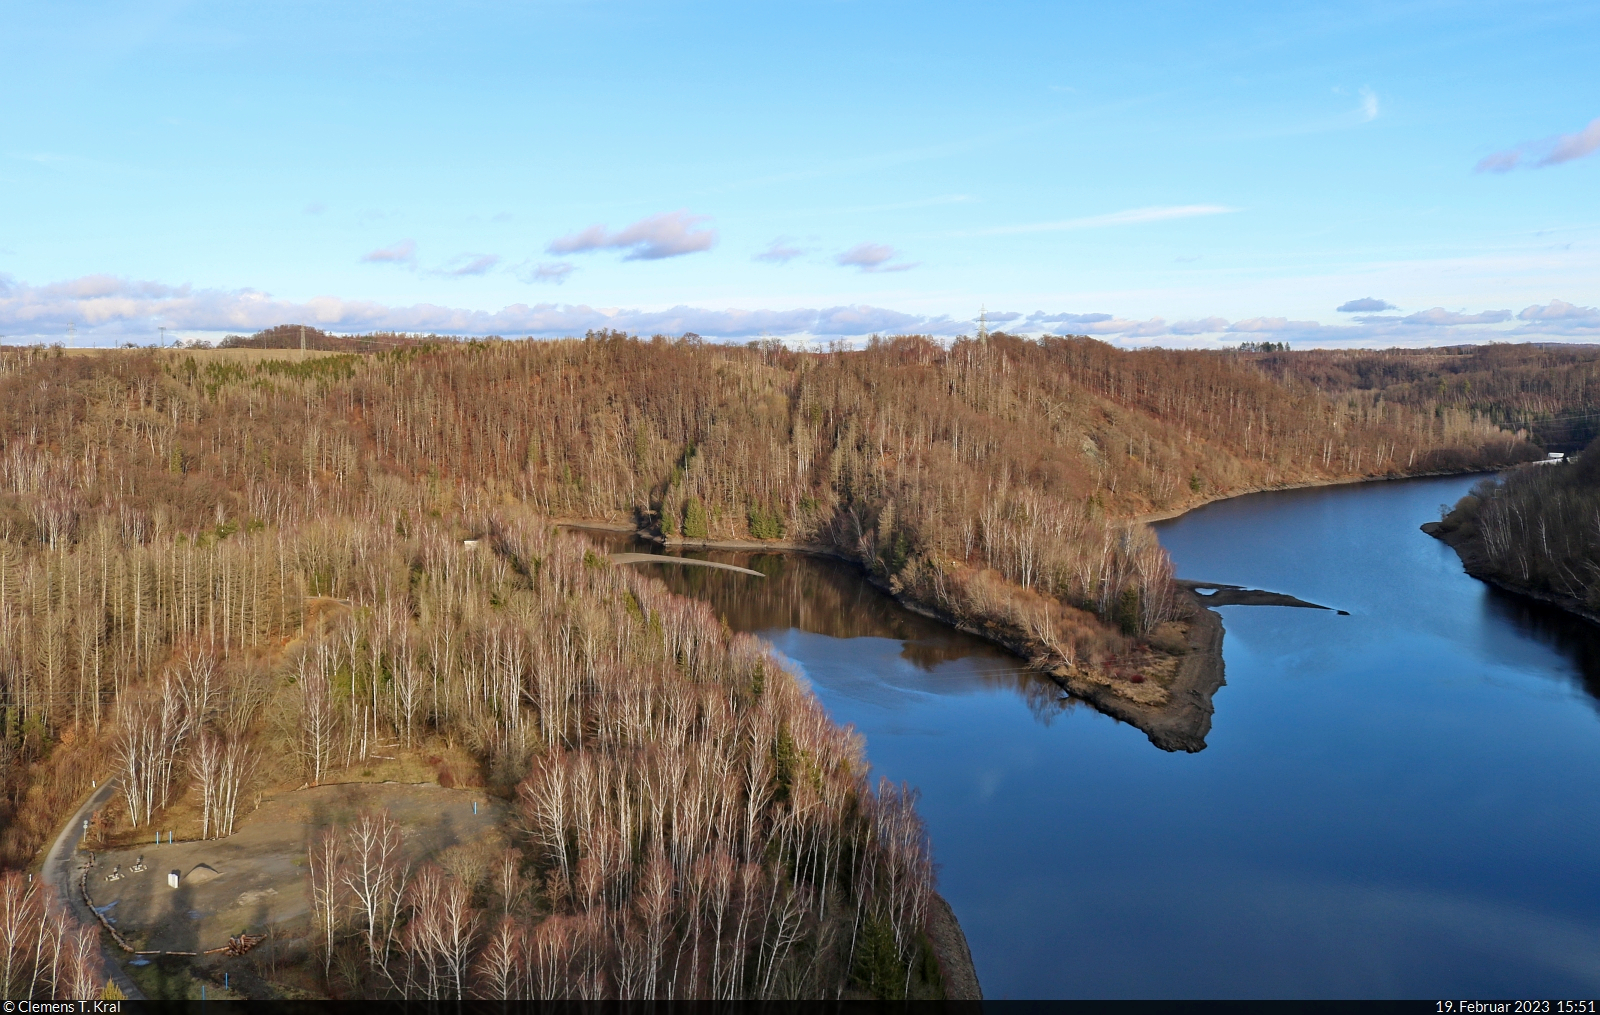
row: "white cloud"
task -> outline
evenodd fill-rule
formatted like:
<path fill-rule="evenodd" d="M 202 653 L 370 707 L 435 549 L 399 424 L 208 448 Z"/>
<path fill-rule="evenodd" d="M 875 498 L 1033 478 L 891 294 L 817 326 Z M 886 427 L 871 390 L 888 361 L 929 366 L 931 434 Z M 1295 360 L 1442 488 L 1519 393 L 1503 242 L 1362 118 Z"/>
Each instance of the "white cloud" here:
<path fill-rule="evenodd" d="M 1175 335 L 1189 336 L 1216 333 L 1226 330 L 1228 323 L 1224 318 L 1214 316 L 1201 319 L 1175 322 L 1170 327 L 1170 332 Z"/>
<path fill-rule="evenodd" d="M 1361 98 L 1361 111 L 1364 121 L 1370 122 L 1378 117 L 1380 112 L 1379 99 L 1376 93 L 1368 87 L 1362 87 L 1359 91 Z"/>
<path fill-rule="evenodd" d="M 779 237 L 771 242 L 767 248 L 752 256 L 752 260 L 769 263 L 780 264 L 785 264 L 797 257 L 804 255 L 807 251 L 803 248 L 796 246 L 786 237 Z"/>
<path fill-rule="evenodd" d="M 1397 309 L 1394 305 L 1384 300 L 1370 297 L 1352 299 L 1334 309 L 1338 312 L 1345 313 L 1373 313 Z"/>
<path fill-rule="evenodd" d="M 1562 320 L 1583 321 L 1600 324 L 1600 308 L 1578 306 L 1554 298 L 1548 305 L 1533 305 L 1526 308 L 1517 315 L 1520 320 L 1528 321 L 1545 320 Z"/>
<path fill-rule="evenodd" d="M 1525 322 L 1520 330 L 1536 329 L 1542 333 L 1554 336 L 1600 336 L 1600 308 L 1575 305 L 1558 299 L 1552 299 L 1549 304 L 1528 306 L 1517 315 L 1518 320 Z"/>
<path fill-rule="evenodd" d="M 705 216 L 694 216 L 682 210 L 646 217 L 617 232 L 608 232 L 604 226 L 597 225 L 557 239 L 548 246 L 547 251 L 554 254 L 574 254 L 606 249 L 628 250 L 625 260 L 655 260 L 709 250 L 717 242 L 716 230 L 697 228 L 698 224 L 710 220 Z"/>
<path fill-rule="evenodd" d="M 1440 307 L 1434 307 L 1429 310 L 1414 313 L 1400 319 L 1401 323 L 1429 327 L 1456 326 L 1468 324 L 1497 324 L 1509 320 L 1512 316 L 1510 310 L 1494 310 L 1471 314 L 1447 311 Z"/>
<path fill-rule="evenodd" d="M 501 260 L 500 256 L 491 254 L 479 255 L 463 254 L 454 259 L 451 263 L 456 266 L 443 269 L 433 273 L 453 277 L 482 276 L 497 266 Z"/>
<path fill-rule="evenodd" d="M 1093 325 L 1112 320 L 1112 315 L 1101 313 L 1062 313 L 1048 314 L 1037 311 L 1026 318 L 1027 323 L 1035 328 L 1049 325 L 1062 324 L 1084 326 Z"/>
<path fill-rule="evenodd" d="M 415 258 L 416 244 L 414 240 L 404 239 L 388 247 L 374 250 L 361 257 L 362 262 L 375 263 L 412 263 Z"/>
<path fill-rule="evenodd" d="M 1310 329 L 1318 329 L 1322 327 L 1317 321 L 1292 321 L 1283 317 L 1258 317 L 1236 321 L 1222 330 L 1230 333 L 1251 334 L 1274 334 L 1291 331 L 1304 331 Z"/>
<path fill-rule="evenodd" d="M 1482 159 L 1475 167 L 1476 172 L 1504 173 L 1520 166 L 1535 168 L 1548 167 L 1587 156 L 1600 149 L 1600 118 L 1596 118 L 1579 131 L 1522 143 L 1511 148 L 1496 152 Z M 1527 156 L 1537 156 L 1530 163 Z"/>
<path fill-rule="evenodd" d="M 542 262 L 537 264 L 524 264 L 517 267 L 514 272 L 520 280 L 528 284 L 548 282 L 561 285 L 576 270 L 576 266 L 568 262 Z"/>
<path fill-rule="evenodd" d="M 987 228 L 956 234 L 969 236 L 990 235 L 1008 235 L 1088 229 L 1233 213 L 1241 210 L 1229 206 L 1209 204 L 1174 206 L 1151 206 L 1092 216 L 1063 220 Z"/>
<path fill-rule="evenodd" d="M 1541 166 L 1553 165 L 1586 156 L 1600 149 L 1600 118 L 1595 118 L 1580 132 L 1561 135 L 1555 139 L 1548 152 L 1537 164 Z"/>
<path fill-rule="evenodd" d="M 1368 325 L 1394 324 L 1421 327 L 1451 327 L 1478 324 L 1500 324 L 1512 318 L 1510 310 L 1493 310 L 1471 314 L 1448 311 L 1440 306 L 1404 316 L 1386 315 L 1360 315 L 1355 320 Z"/>
<path fill-rule="evenodd" d="M 909 270 L 917 265 L 902 262 L 898 263 L 889 263 L 900 254 L 892 246 L 864 242 L 836 255 L 834 259 L 838 265 L 848 267 L 856 267 L 865 272 L 895 272 Z"/>
<path fill-rule="evenodd" d="M 1508 172 L 1519 164 L 1523 153 L 1518 149 L 1510 149 L 1490 154 L 1479 161 L 1475 167 L 1474 172 L 1490 172 L 1501 173 Z"/>

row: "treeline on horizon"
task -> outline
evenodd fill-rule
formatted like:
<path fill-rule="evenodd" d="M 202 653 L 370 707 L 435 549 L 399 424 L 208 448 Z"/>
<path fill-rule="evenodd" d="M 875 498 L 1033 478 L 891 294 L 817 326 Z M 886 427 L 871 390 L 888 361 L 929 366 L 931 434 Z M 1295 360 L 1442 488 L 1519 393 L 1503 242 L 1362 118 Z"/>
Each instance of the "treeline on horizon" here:
<path fill-rule="evenodd" d="M 1451 392 L 1333 385 L 1330 365 L 1312 381 L 1277 363 L 1284 353 L 1125 352 L 1086 338 L 888 339 L 825 354 L 593 333 L 581 341 L 410 341 L 375 353 L 237 360 L 224 352 L 0 350 L 0 829 L 0 863 L 26 864 L 93 778 L 125 775 L 119 822 L 143 827 L 179 799 L 195 801 L 209 834 L 227 834 L 251 788 L 323 780 L 365 759 L 379 742 L 414 747 L 440 737 L 470 747 L 492 789 L 517 803 L 525 829 L 510 866 L 529 883 L 520 903 L 495 906 L 491 886 L 436 870 L 381 914 L 341 898 L 322 909 L 328 990 L 344 995 L 495 993 L 495 983 L 560 984 L 600 996 L 840 996 L 930 996 L 940 978 L 926 941 L 932 858 L 907 791 L 869 786 L 859 743 L 834 727 L 757 642 L 730 636 L 710 612 L 550 531 L 554 519 L 623 521 L 668 539 L 769 541 L 830 548 L 912 603 L 1030 649 L 1040 664 L 1108 668 L 1178 612 L 1167 555 L 1136 516 L 1269 485 L 1498 466 L 1540 453 Z M 437 929 L 444 897 L 471 931 L 446 948 Z"/>
<path fill-rule="evenodd" d="M 396 332 L 377 332 L 350 335 L 333 333 L 308 325 L 285 325 L 268 328 L 248 336 L 229 334 L 216 344 L 221 349 L 305 350 L 324 352 L 370 353 L 391 349 L 412 348 L 431 342 L 457 341 L 453 339 Z"/>

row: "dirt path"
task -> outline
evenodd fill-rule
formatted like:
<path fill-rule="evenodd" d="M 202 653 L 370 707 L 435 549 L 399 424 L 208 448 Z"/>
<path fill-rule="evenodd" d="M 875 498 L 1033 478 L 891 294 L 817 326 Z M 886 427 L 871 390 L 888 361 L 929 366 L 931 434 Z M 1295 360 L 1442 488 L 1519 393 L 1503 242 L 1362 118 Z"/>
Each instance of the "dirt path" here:
<path fill-rule="evenodd" d="M 115 779 L 97 788 L 84 803 L 68 820 L 43 860 L 42 875 L 55 889 L 78 921 L 91 926 L 98 926 L 97 919 L 84 903 L 78 889 L 76 870 L 77 847 L 82 838 L 85 824 L 98 809 L 110 800 L 114 792 Z M 102 938 L 102 953 L 110 979 L 130 1000 L 145 1000 L 144 996 L 121 966 L 117 956 Z"/>

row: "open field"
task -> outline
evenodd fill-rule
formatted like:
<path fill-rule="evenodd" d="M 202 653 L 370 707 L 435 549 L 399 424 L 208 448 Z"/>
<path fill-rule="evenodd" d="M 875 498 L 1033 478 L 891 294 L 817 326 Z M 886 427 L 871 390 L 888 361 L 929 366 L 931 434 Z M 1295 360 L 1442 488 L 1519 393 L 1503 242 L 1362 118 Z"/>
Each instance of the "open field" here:
<path fill-rule="evenodd" d="M 402 826 L 405 857 L 413 867 L 450 847 L 478 842 L 492 835 L 504 817 L 504 805 L 479 791 L 447 789 L 433 785 L 337 784 L 295 791 L 266 802 L 242 822 L 236 834 L 223 839 L 184 841 L 97 853 L 88 884 L 92 902 L 140 950 L 201 951 L 226 944 L 229 936 L 245 933 L 302 933 L 311 909 L 306 849 L 314 833 L 335 824 L 348 824 L 362 810 L 386 808 Z M 181 870 L 179 888 L 169 888 L 168 873 Z M 107 883 L 105 877 L 118 866 L 125 876 Z M 141 857 L 148 870 L 130 873 Z"/>

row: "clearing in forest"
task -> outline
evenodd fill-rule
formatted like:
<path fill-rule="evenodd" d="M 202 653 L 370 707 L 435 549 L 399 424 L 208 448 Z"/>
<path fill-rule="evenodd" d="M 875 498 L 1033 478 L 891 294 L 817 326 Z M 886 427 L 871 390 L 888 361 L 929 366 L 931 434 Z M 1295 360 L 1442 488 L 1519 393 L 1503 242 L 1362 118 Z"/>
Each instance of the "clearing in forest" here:
<path fill-rule="evenodd" d="M 470 854 L 494 847 L 505 815 L 503 803 L 478 791 L 426 785 L 347 783 L 297 790 L 266 801 L 241 822 L 237 832 L 225 838 L 154 845 L 154 832 L 148 846 L 96 853 L 88 884 L 91 902 L 140 950 L 201 951 L 226 944 L 229 936 L 268 931 L 297 937 L 306 929 L 311 906 L 308 847 L 314 833 L 335 824 L 347 825 L 363 810 L 387 809 L 402 829 L 405 858 L 412 867 L 455 846 Z M 178 889 L 169 887 L 169 872 L 180 871 Z M 119 865 L 123 877 L 111 883 L 105 879 Z M 147 870 L 131 872 L 141 856 Z"/>

